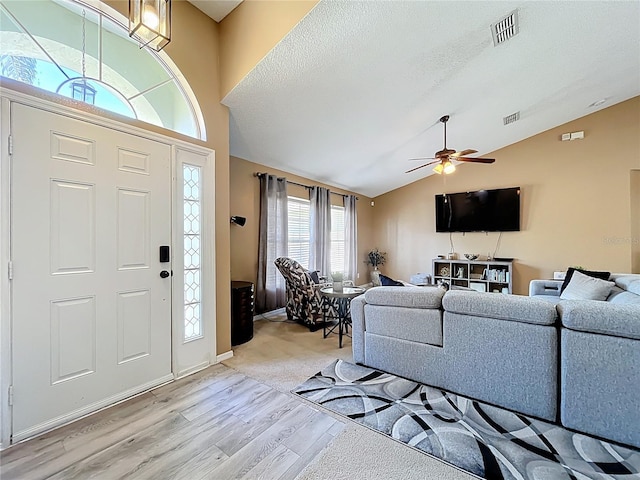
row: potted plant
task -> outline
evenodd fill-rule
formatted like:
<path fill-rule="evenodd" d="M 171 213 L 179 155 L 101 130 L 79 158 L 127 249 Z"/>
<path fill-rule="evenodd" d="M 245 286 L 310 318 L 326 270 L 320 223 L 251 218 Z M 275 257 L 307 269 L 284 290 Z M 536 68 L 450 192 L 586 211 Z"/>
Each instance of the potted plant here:
<path fill-rule="evenodd" d="M 378 270 L 378 265 L 383 265 L 386 260 L 386 252 L 381 252 L 376 248 L 375 248 L 369 252 L 367 256 L 367 259 L 365 263 L 372 265 L 374 268 L 374 270 Z"/>
<path fill-rule="evenodd" d="M 371 273 L 371 281 L 374 286 L 380 286 L 381 284 L 379 276 L 380 272 L 377 266 L 385 264 L 386 258 L 386 252 L 380 252 L 376 247 L 367 254 L 367 260 L 364 262 L 373 266 L 373 270 Z"/>

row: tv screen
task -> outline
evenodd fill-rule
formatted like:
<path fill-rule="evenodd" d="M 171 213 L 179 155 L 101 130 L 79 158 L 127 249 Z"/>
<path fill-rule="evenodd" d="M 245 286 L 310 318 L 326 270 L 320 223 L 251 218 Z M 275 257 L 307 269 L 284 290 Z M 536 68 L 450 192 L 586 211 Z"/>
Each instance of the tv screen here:
<path fill-rule="evenodd" d="M 486 232 L 501 231 L 520 231 L 520 187 L 509 188 L 435 195 L 436 219 L 436 232 L 469 232 L 482 231 Z"/>

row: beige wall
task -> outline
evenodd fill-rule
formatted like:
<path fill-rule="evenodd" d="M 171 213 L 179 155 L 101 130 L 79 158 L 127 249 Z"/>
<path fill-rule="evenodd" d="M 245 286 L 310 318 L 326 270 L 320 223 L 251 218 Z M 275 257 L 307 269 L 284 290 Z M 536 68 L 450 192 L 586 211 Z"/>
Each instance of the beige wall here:
<path fill-rule="evenodd" d="M 334 192 L 345 194 L 351 194 L 355 193 L 342 190 L 301 177 L 231 156 L 230 164 L 231 215 L 238 215 L 248 218 L 244 227 L 233 225 L 231 229 L 231 279 L 257 282 L 258 258 L 259 211 L 260 203 L 259 179 L 253 175 L 258 172 L 267 173 L 285 177 L 291 181 L 308 185 L 317 185 L 330 188 Z M 372 240 L 372 209 L 370 205 L 371 199 L 357 193 L 358 241 L 358 258 L 362 261 L 358 263 L 360 278 L 355 280 L 357 284 L 367 283 L 369 279 L 368 268 L 364 261 L 366 253 L 373 247 Z M 309 199 L 308 190 L 302 187 L 288 184 L 288 195 Z M 332 194 L 331 199 L 333 204 L 342 205 L 342 197 Z"/>
<path fill-rule="evenodd" d="M 230 274 L 229 251 L 230 246 L 229 211 L 229 132 L 228 109 L 219 103 L 219 31 L 218 24 L 185 0 L 172 3 L 172 41 L 164 50 L 171 58 L 185 77 L 196 96 L 203 114 L 207 133 L 207 141 L 201 142 L 154 126 L 143 124 L 144 128 L 205 146 L 215 151 L 216 255 L 216 301 L 217 353 L 220 354 L 231 350 L 230 329 Z M 116 1 L 110 0 L 106 3 L 124 15 L 128 16 L 128 1 Z"/>
<path fill-rule="evenodd" d="M 257 64 L 319 1 L 313 0 L 280 1 L 276 0 L 245 0 L 221 21 L 219 25 L 221 47 L 220 52 L 221 77 L 220 88 L 220 98 L 224 98 Z"/>
<path fill-rule="evenodd" d="M 631 245 L 632 259 L 631 268 L 632 266 L 632 272 L 640 272 L 640 169 L 631 171 L 631 180 L 630 184 L 631 192 L 631 209 L 630 213 L 631 225 L 631 235 L 628 241 Z"/>
<path fill-rule="evenodd" d="M 581 265 L 588 268 L 616 272 L 632 272 L 632 240 L 639 235 L 631 232 L 631 170 L 640 168 L 640 96 L 550 130 L 487 155 L 497 159 L 493 165 L 464 164 L 450 176 L 434 175 L 375 198 L 374 217 L 375 243 L 388 253 L 388 263 L 381 269 L 394 278 L 408 279 L 415 272 L 431 272 L 431 261 L 436 255 L 449 253 L 449 233 L 435 233 L 434 194 L 517 186 L 521 186 L 521 232 L 503 232 L 496 256 L 515 258 L 514 273 L 514 291 L 526 295 L 530 279 L 551 277 L 554 270 L 564 270 L 571 265 Z M 455 252 L 486 254 L 495 250 L 499 233 L 453 233 Z M 586 139 L 564 142 L 559 141 L 561 133 L 584 130 Z M 474 145 L 458 145 L 457 148 L 470 148 Z M 636 194 L 636 218 L 638 211 Z"/>

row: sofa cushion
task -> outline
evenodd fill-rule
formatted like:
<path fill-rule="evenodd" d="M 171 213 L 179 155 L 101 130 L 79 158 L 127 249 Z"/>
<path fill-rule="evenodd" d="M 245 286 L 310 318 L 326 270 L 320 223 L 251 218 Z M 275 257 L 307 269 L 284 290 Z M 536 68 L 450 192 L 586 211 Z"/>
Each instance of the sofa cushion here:
<path fill-rule="evenodd" d="M 463 291 L 448 291 L 442 301 L 444 307 L 446 311 L 468 315 L 537 324 L 548 325 L 555 324 L 557 317 L 557 312 L 554 304 L 546 301 L 530 297 L 497 293 L 486 293 Z"/>
<path fill-rule="evenodd" d="M 585 275 L 576 270 L 573 274 L 570 282 L 562 292 L 560 298 L 564 300 L 597 300 L 602 301 L 606 300 L 615 284 L 611 282 Z"/>
<path fill-rule="evenodd" d="M 637 339 L 640 339 L 640 305 L 634 304 L 614 304 L 590 300 L 567 300 L 559 303 L 557 307 L 563 326 L 572 330 Z"/>
<path fill-rule="evenodd" d="M 365 291 L 365 302 L 369 304 L 433 309 L 440 309 L 442 306 L 442 297 L 446 294 L 444 290 L 437 287 L 408 287 L 401 288 L 385 286 L 381 286 Z"/>
<path fill-rule="evenodd" d="M 611 280 L 615 282 L 616 286 L 633 294 L 640 295 L 640 274 L 615 274 L 611 276 Z"/>
<path fill-rule="evenodd" d="M 578 271 L 585 275 L 592 277 L 597 278 L 604 280 L 609 280 L 611 273 L 609 272 L 592 271 L 575 268 L 571 267 L 567 269 L 561 288 L 561 292 L 563 292 L 570 282 L 574 272 Z"/>
<path fill-rule="evenodd" d="M 617 286 L 614 286 L 606 301 L 613 304 L 640 304 L 640 295 L 627 291 Z"/>
<path fill-rule="evenodd" d="M 405 286 L 402 282 L 395 280 L 389 277 L 382 274 L 379 274 L 379 278 L 382 286 Z"/>
<path fill-rule="evenodd" d="M 364 308 L 367 333 L 437 346 L 442 346 L 442 311 L 433 309 L 398 307 L 365 304 Z"/>

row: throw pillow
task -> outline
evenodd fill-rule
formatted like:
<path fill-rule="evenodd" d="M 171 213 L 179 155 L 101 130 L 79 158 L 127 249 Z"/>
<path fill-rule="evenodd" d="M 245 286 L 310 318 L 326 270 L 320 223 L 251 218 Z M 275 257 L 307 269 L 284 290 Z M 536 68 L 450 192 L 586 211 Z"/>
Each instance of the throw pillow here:
<path fill-rule="evenodd" d="M 308 273 L 315 284 L 319 284 L 320 282 L 319 278 L 318 271 L 309 271 Z"/>
<path fill-rule="evenodd" d="M 609 280 L 611 273 L 609 272 L 591 271 L 570 267 L 567 271 L 560 291 L 563 292 L 571 280 L 573 273 L 577 271 L 583 274 L 591 277 L 598 278 L 604 280 Z"/>
<path fill-rule="evenodd" d="M 606 300 L 615 285 L 614 282 L 611 282 L 585 275 L 578 271 L 573 273 L 572 278 L 565 290 L 561 293 L 560 298 L 564 300 L 597 300 L 602 301 Z"/>
<path fill-rule="evenodd" d="M 382 274 L 379 275 L 380 281 L 382 286 L 404 286 L 403 282 L 397 281 L 395 280 Z"/>

